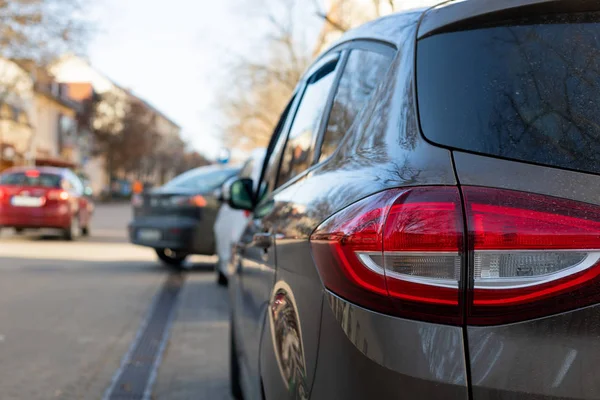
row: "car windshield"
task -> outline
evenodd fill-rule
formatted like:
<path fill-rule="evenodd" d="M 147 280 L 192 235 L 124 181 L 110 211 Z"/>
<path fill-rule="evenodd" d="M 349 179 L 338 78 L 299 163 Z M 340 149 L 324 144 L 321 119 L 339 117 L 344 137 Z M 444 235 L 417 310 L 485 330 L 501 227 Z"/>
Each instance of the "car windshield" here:
<path fill-rule="evenodd" d="M 418 67 L 417 76 L 420 117 L 424 135 L 432 141 L 459 149 L 541 164 L 600 174 L 600 115 L 597 109 L 597 100 L 600 93 L 600 14 L 589 13 L 572 16 L 559 16 L 484 28 L 439 34 L 420 40 L 418 47 Z"/>
<path fill-rule="evenodd" d="M 180 175 L 163 186 L 167 189 L 180 188 L 194 189 L 198 191 L 210 191 L 218 188 L 229 178 L 234 176 L 239 173 L 239 169 L 225 169 L 219 170 L 199 168 Z"/>
<path fill-rule="evenodd" d="M 0 185 L 8 185 L 32 187 L 61 188 L 62 177 L 59 175 L 47 173 L 33 173 L 29 174 L 24 172 L 18 172 L 14 173 L 7 173 L 0 176 Z"/>

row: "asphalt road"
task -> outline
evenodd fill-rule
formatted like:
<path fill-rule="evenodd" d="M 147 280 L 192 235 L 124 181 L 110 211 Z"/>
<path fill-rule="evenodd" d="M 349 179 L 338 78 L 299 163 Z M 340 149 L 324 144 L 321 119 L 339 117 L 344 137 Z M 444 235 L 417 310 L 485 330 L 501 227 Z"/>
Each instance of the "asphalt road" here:
<path fill-rule="evenodd" d="M 152 250 L 132 246 L 127 243 L 125 227 L 130 218 L 129 206 L 124 205 L 98 205 L 90 237 L 68 242 L 44 233 L 28 232 L 19 236 L 5 229 L 0 235 L 0 399 L 111 399 L 130 390 L 128 375 L 122 372 L 137 365 L 135 346 L 144 336 L 141 332 L 154 326 L 148 319 L 159 311 L 154 311 L 156 299 L 167 282 L 176 281 L 178 295 L 169 314 L 164 314 L 166 323 L 161 342 L 153 339 L 151 346 L 160 357 L 153 359 L 145 376 L 146 398 L 159 399 L 229 399 L 228 374 L 228 336 L 227 291 L 216 285 L 210 258 L 191 259 L 190 270 L 178 275 L 158 263 Z"/>

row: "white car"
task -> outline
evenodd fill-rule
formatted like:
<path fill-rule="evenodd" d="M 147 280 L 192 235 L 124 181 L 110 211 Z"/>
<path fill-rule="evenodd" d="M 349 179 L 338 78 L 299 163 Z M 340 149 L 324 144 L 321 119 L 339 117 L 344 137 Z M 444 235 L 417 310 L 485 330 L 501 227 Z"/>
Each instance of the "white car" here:
<path fill-rule="evenodd" d="M 233 245 L 238 241 L 250 217 L 250 213 L 246 211 L 233 210 L 228 204 L 223 203 L 219 210 L 214 226 L 214 232 L 216 243 L 216 249 L 218 257 L 216 268 L 219 285 L 227 285 L 228 277 L 227 267 L 230 260 Z M 238 174 L 240 178 L 251 178 L 255 186 L 260 178 L 266 152 L 266 149 L 255 149 Z"/>

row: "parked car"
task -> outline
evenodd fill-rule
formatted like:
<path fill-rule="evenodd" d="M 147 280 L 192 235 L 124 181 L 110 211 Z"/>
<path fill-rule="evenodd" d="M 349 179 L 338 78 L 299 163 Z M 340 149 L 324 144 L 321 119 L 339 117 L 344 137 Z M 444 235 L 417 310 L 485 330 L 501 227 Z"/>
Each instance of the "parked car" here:
<path fill-rule="evenodd" d="M 230 260 L 230 256 L 234 245 L 239 239 L 241 234 L 248 222 L 250 214 L 249 211 L 234 210 L 225 202 L 219 209 L 214 227 L 214 233 L 216 241 L 216 247 L 218 258 L 216 267 L 217 277 L 217 282 L 222 285 L 227 284 L 228 276 L 228 267 Z M 252 153 L 248 160 L 244 164 L 238 176 L 241 178 L 250 178 L 254 182 L 258 182 L 263 165 L 266 149 L 256 149 Z"/>
<path fill-rule="evenodd" d="M 17 167 L 4 171 L 0 176 L 0 227 L 14 228 L 16 232 L 20 233 L 27 229 L 58 229 L 66 240 L 71 240 L 81 235 L 86 236 L 90 234 L 90 224 L 94 209 L 94 203 L 86 194 L 86 188 L 78 176 L 68 169 L 51 167 Z"/>
<path fill-rule="evenodd" d="M 190 254 L 215 255 L 215 239 L 213 233 L 213 227 L 219 207 L 220 188 L 225 181 L 239 173 L 239 168 L 223 166 L 206 166 L 183 173 L 161 187 L 155 188 L 140 195 L 134 195 L 132 202 L 134 210 L 134 219 L 129 225 L 130 241 L 135 244 L 154 248 L 160 260 L 171 266 L 180 266 Z"/>
<path fill-rule="evenodd" d="M 599 2 L 482 0 L 457 2 L 383 18 L 348 33 L 310 67 L 297 88 L 271 140 L 257 190 L 248 177 L 231 183 L 228 195 L 230 207 L 254 213 L 233 256 L 229 287 L 231 299 L 231 382 L 235 398 L 269 399 L 596 399 L 600 398 L 600 345 L 600 161 L 600 114 L 596 108 L 600 86 Z"/>

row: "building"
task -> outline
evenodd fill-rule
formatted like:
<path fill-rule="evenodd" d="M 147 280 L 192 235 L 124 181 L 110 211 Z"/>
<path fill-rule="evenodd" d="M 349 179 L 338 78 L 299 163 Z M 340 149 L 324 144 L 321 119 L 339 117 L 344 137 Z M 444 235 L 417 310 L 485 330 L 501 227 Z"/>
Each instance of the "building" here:
<path fill-rule="evenodd" d="M 32 157 L 30 150 L 31 142 L 34 136 L 35 112 L 34 87 L 34 81 L 27 71 L 22 68 L 14 61 L 0 58 L 0 171 L 9 167 L 28 163 Z"/>
<path fill-rule="evenodd" d="M 77 98 L 79 94 L 85 94 L 91 89 L 93 93 L 97 94 L 99 99 L 110 97 L 114 104 L 106 104 L 104 108 L 106 112 L 101 119 L 97 118 L 91 124 L 96 128 L 103 126 L 114 126 L 117 130 L 134 101 L 143 104 L 152 120 L 153 128 L 163 140 L 161 142 L 165 152 L 173 151 L 171 147 L 181 142 L 180 135 L 181 127 L 155 107 L 126 89 L 120 86 L 93 67 L 86 59 L 72 55 L 67 55 L 58 60 L 51 68 L 51 72 L 59 83 L 67 85 L 71 97 Z M 108 175 L 106 161 L 102 156 L 91 156 L 81 160 L 82 170 L 88 177 L 93 191 L 98 194 L 110 187 L 112 180 L 116 178 Z M 175 170 L 170 167 L 174 159 L 166 157 L 161 160 L 146 160 L 150 170 L 144 178 L 155 183 L 162 183 L 172 177 Z M 138 179 L 139 177 L 126 176 L 123 172 L 119 178 L 124 179 Z M 102 110 L 102 99 L 99 106 Z"/>

